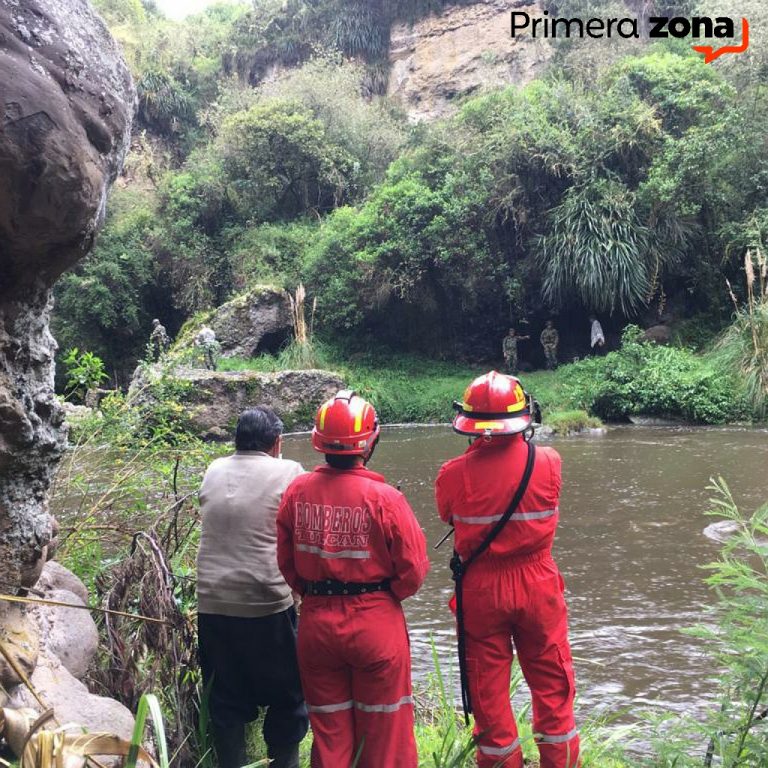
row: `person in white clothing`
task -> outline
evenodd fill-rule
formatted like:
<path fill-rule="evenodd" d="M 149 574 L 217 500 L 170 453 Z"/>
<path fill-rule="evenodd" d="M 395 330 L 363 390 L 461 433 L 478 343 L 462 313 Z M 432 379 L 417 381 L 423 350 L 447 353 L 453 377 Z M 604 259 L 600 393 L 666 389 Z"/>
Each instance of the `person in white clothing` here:
<path fill-rule="evenodd" d="M 590 320 L 591 324 L 590 345 L 593 350 L 597 347 L 598 349 L 603 347 L 605 343 L 605 339 L 602 327 L 598 319 L 594 315 L 590 315 Z"/>

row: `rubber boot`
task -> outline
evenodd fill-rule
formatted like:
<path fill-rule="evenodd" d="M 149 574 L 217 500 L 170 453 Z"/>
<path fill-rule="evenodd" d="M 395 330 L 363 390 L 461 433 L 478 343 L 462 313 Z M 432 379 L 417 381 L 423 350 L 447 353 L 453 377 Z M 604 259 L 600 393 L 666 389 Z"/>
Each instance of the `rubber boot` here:
<path fill-rule="evenodd" d="M 275 746 L 268 746 L 268 756 L 270 759 L 269 768 L 299 768 L 299 743 L 294 744 Z"/>
<path fill-rule="evenodd" d="M 213 737 L 219 768 L 241 768 L 249 762 L 246 755 L 245 734 L 245 727 L 243 723 L 233 725 L 223 726 L 213 725 Z"/>

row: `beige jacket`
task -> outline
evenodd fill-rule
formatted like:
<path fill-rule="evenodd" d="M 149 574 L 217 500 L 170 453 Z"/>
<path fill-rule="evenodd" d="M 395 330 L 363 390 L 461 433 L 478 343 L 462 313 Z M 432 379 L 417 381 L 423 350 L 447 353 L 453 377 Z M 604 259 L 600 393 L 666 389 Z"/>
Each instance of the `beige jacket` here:
<path fill-rule="evenodd" d="M 290 589 L 278 569 L 276 555 L 276 515 L 282 494 L 293 479 L 303 473 L 303 468 L 297 462 L 275 458 L 258 451 L 240 451 L 230 456 L 215 460 L 207 469 L 199 494 L 202 517 L 202 531 L 197 562 L 198 570 L 198 612 L 241 617 L 262 617 L 286 610 L 293 602 Z"/>

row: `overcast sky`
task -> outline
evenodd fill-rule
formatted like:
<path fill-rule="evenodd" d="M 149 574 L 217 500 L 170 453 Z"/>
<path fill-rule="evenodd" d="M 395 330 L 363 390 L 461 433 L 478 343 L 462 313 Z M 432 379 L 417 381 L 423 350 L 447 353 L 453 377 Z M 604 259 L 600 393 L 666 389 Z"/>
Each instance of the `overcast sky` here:
<path fill-rule="evenodd" d="M 198 12 L 207 6 L 222 0 L 156 0 L 157 6 L 169 17 L 175 19 L 181 19 L 190 14 Z"/>

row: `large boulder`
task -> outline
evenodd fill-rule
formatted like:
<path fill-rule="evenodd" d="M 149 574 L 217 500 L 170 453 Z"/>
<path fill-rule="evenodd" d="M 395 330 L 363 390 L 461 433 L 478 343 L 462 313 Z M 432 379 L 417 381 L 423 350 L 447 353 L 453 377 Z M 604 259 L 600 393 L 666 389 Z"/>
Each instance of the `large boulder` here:
<path fill-rule="evenodd" d="M 31 676 L 37 664 L 39 652 L 39 642 L 37 626 L 33 617 L 19 604 L 15 604 L 8 607 L 3 620 L 0 624 L 0 639 L 8 656 L 14 661 L 13 665 L 5 655 L 0 655 L 0 686 L 5 690 L 22 682 L 22 678 L 18 673 L 19 669 L 27 677 Z"/>
<path fill-rule="evenodd" d="M 642 335 L 642 340 L 652 342 L 657 344 L 666 345 L 670 343 L 672 332 L 670 326 L 663 324 L 658 324 L 647 328 Z"/>
<path fill-rule="evenodd" d="M 15 605 L 0 629 L 0 636 L 46 706 L 52 707 L 59 723 L 76 722 L 91 731 L 105 731 L 130 739 L 134 720 L 129 710 L 116 700 L 91 694 L 82 681 L 98 650 L 98 632 L 90 612 L 79 608 L 56 605 L 36 605 L 31 611 L 20 612 Z M 84 606 L 88 600 L 87 588 L 73 573 L 54 561 L 48 561 L 37 585 L 44 599 L 73 606 Z M 40 705 L 26 686 L 0 662 L 0 680 L 9 695 L 8 705 L 12 707 L 29 707 L 39 711 Z"/>
<path fill-rule="evenodd" d="M 233 436 L 239 414 L 247 408 L 262 404 L 272 407 L 290 430 L 311 428 L 318 406 L 344 387 L 343 379 L 336 373 L 320 370 L 293 370 L 267 373 L 251 371 L 223 372 L 192 368 L 178 368 L 171 374 L 163 373 L 158 365 L 139 369 L 133 380 L 129 394 L 129 402 L 138 407 L 151 409 L 156 401 L 155 391 L 167 389 L 169 383 L 183 409 L 183 417 L 188 428 L 206 439 L 215 440 L 229 439 Z"/>
<path fill-rule="evenodd" d="M 98 650 L 99 639 L 98 630 L 90 612 L 81 608 L 58 605 L 37 608 L 41 644 L 45 655 L 57 658 L 70 674 L 79 679 L 84 678 Z M 63 589 L 55 589 L 45 592 L 46 599 L 71 606 L 85 606 L 85 602 L 74 593 Z"/>
<path fill-rule="evenodd" d="M 187 325 L 180 336 L 177 349 L 193 347 L 195 334 L 205 325 L 213 329 L 221 348 L 221 356 L 250 358 L 262 353 L 275 353 L 292 337 L 293 321 L 289 294 L 285 290 L 269 286 L 256 286 L 246 293 L 195 319 Z"/>
<path fill-rule="evenodd" d="M 84 684 L 71 674 L 63 664 L 55 657 L 42 655 L 30 682 L 47 707 L 52 708 L 58 721 L 62 723 L 76 723 L 85 727 L 88 731 L 112 733 L 130 740 L 134 725 L 134 718 L 130 711 L 116 700 L 92 694 Z M 15 708 L 26 707 L 39 710 L 40 706 L 26 686 L 21 685 L 10 690 L 8 706 Z"/>
<path fill-rule="evenodd" d="M 121 168 L 129 143 L 129 135 L 136 96 L 131 79 L 118 47 L 87 0 L 0 0 L 0 255 L 0 564 L 0 578 L 10 588 L 21 584 L 27 574 L 37 572 L 53 530 L 47 507 L 47 492 L 66 439 L 62 411 L 54 397 L 53 369 L 56 344 L 49 331 L 50 289 L 55 279 L 89 251 L 103 217 L 108 189 Z"/>

